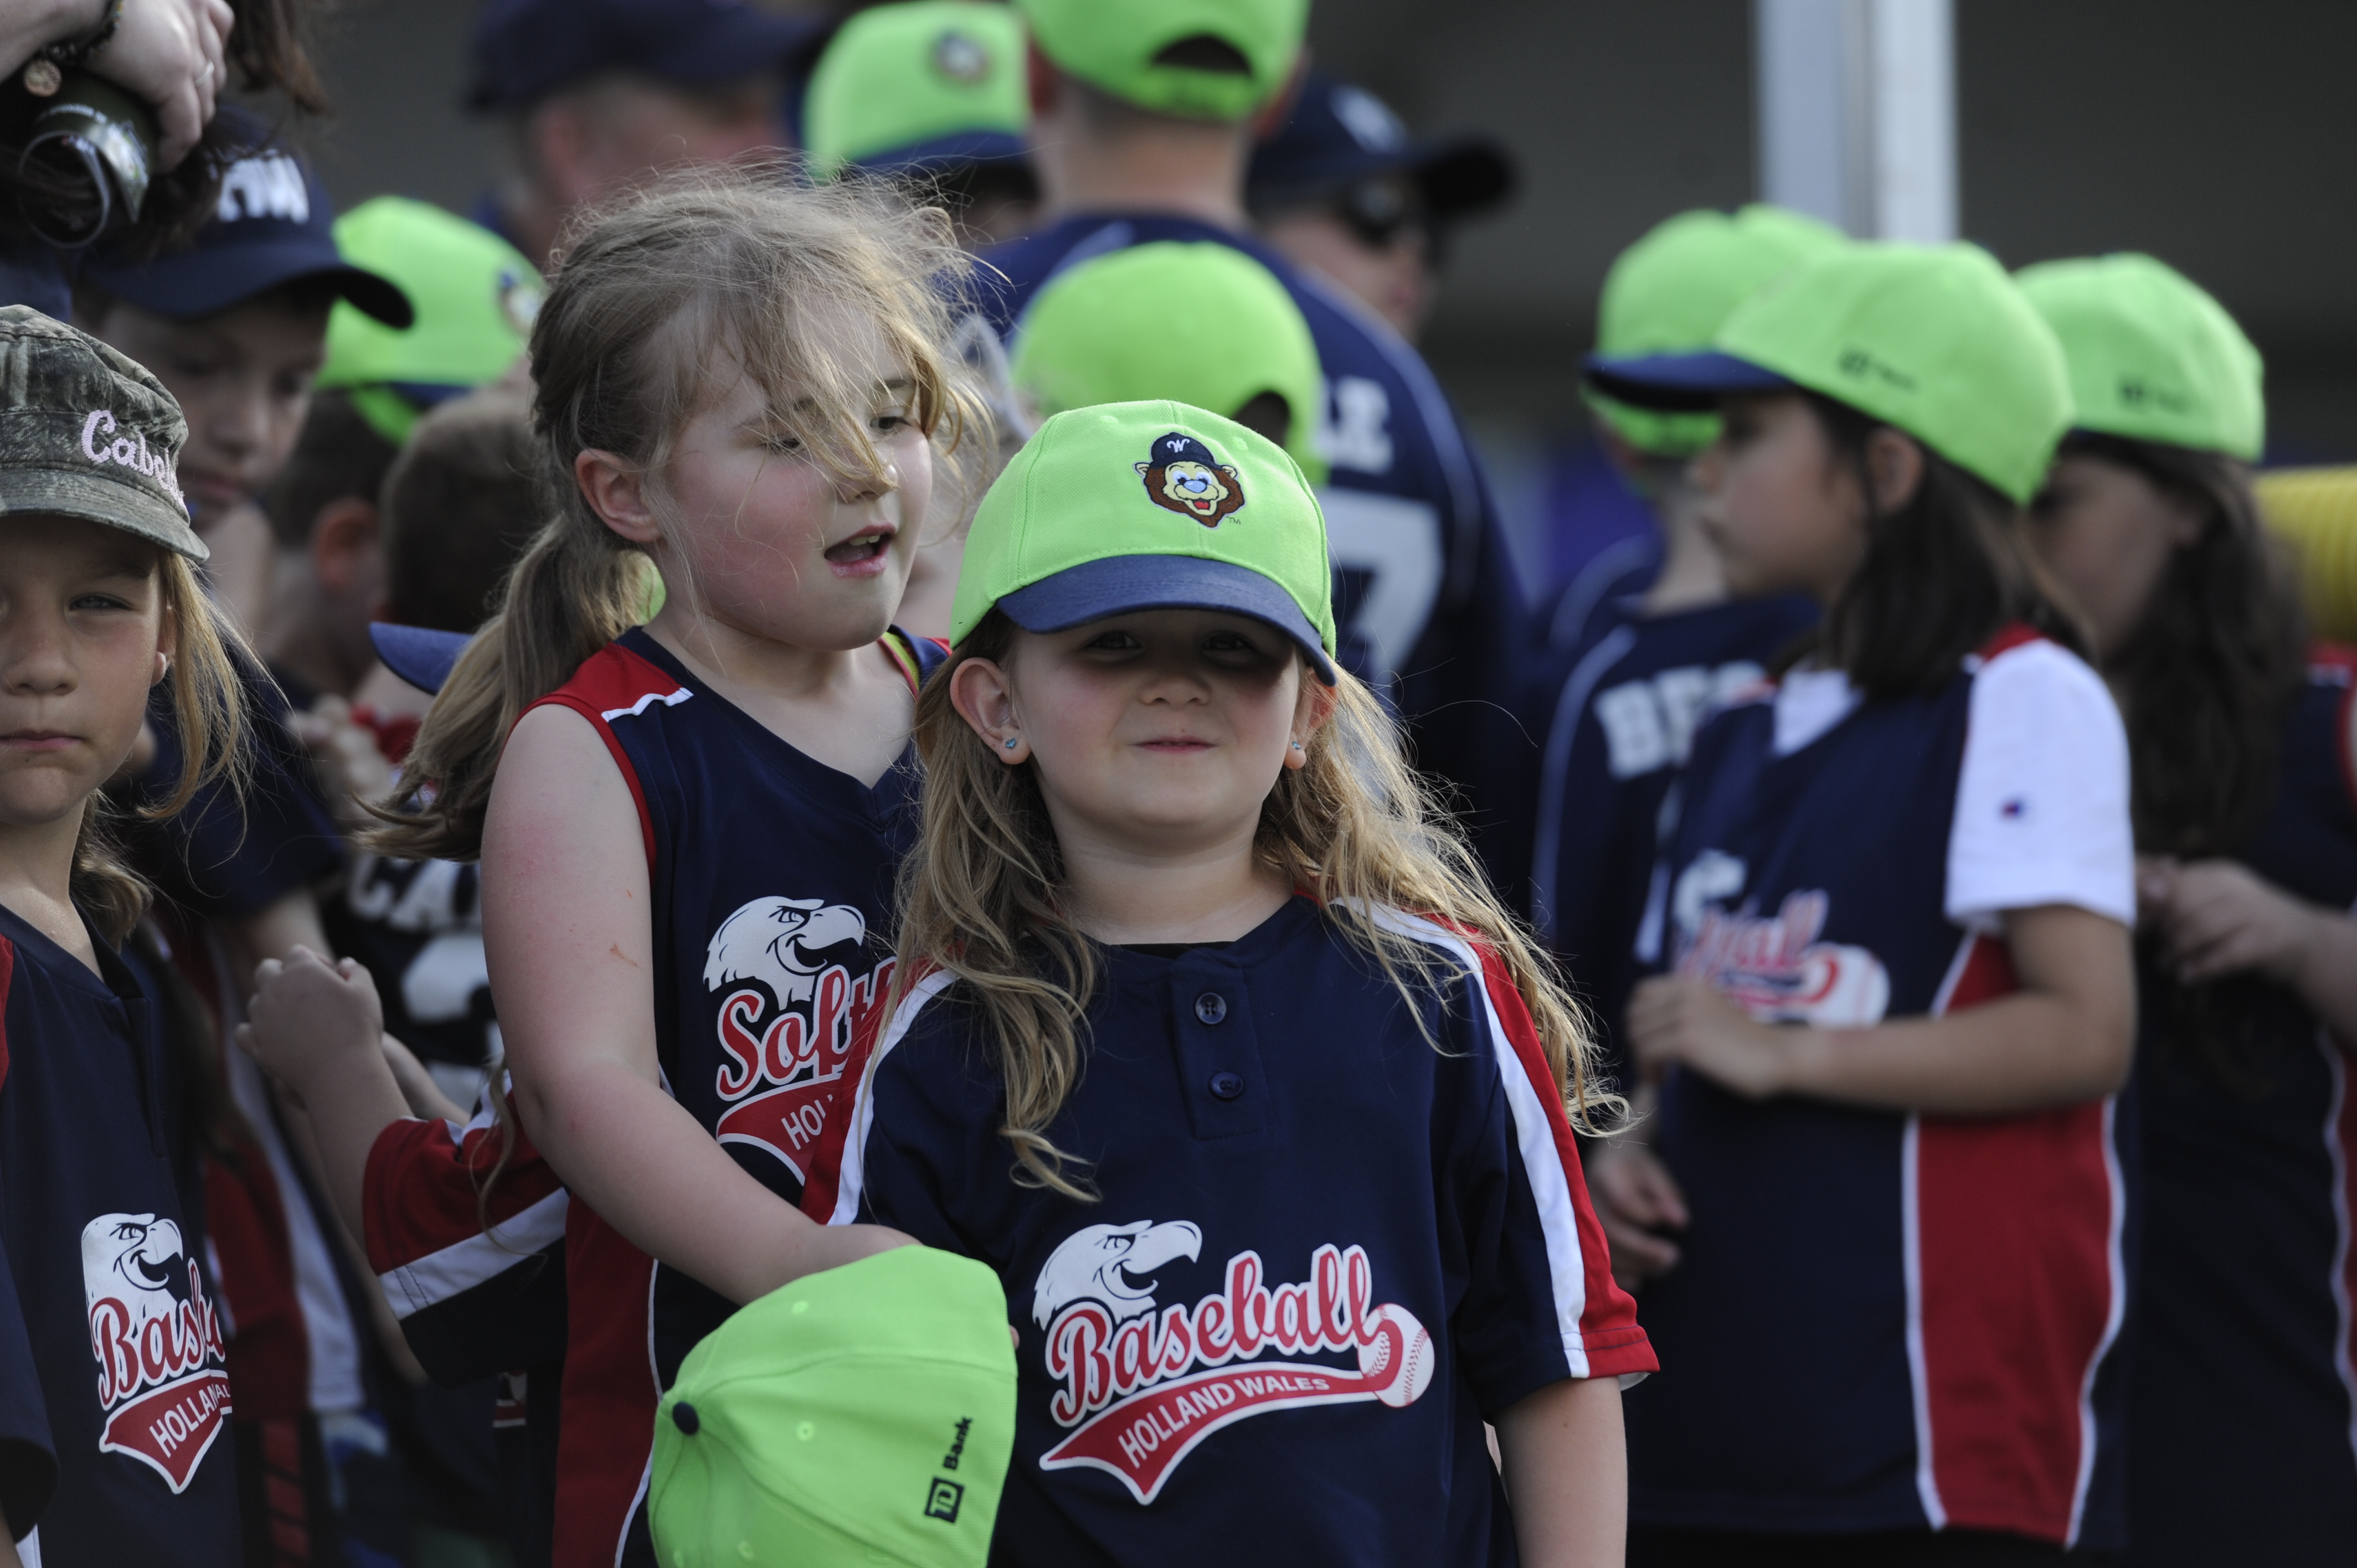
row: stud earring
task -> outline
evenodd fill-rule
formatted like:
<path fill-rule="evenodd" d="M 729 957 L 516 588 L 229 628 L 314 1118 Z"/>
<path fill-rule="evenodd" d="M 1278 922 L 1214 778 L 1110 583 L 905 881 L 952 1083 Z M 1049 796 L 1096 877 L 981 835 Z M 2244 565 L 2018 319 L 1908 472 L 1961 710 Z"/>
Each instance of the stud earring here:
<path fill-rule="evenodd" d="M 1017 746 L 1017 738 L 1010 737 L 1004 742 L 1005 748 L 1013 749 Z"/>
<path fill-rule="evenodd" d="M 1297 742 L 1291 743 L 1291 749 L 1297 752 L 1302 751 L 1304 748 L 1301 743 Z"/>

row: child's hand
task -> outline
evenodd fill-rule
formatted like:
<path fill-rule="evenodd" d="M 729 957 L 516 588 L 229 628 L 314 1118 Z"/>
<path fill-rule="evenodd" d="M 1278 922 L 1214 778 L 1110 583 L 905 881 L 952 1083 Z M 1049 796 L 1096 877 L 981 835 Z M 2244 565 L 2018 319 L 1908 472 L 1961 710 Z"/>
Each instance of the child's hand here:
<path fill-rule="evenodd" d="M 1682 1255 L 1676 1243 L 1660 1233 L 1663 1230 L 1683 1230 L 1690 1221 L 1678 1182 L 1660 1157 L 1641 1144 L 1616 1140 L 1600 1144 L 1584 1162 L 1597 1214 L 1609 1240 L 1613 1277 L 1627 1290 L 1635 1291 L 1647 1280 L 1675 1268 Z"/>
<path fill-rule="evenodd" d="M 237 1029 L 237 1044 L 264 1069 L 301 1096 L 322 1071 L 348 1070 L 355 1056 L 382 1059 L 382 1008 L 370 974 L 355 960 L 343 959 L 332 968 L 317 954 L 299 945 L 290 950 L 285 961 L 265 960 L 256 970 L 257 989 L 248 1006 L 249 1022 Z"/>
<path fill-rule="evenodd" d="M 1671 1063 L 1683 1063 L 1745 1098 L 1762 1099 L 1794 1088 L 1802 1052 L 1816 1040 L 1815 1031 L 1760 1025 L 1704 980 L 1687 976 L 1658 976 L 1638 986 L 1628 1007 L 1629 1031 L 1638 1062 L 1649 1077 L 1656 1077 Z"/>
<path fill-rule="evenodd" d="M 289 731 L 305 746 L 339 826 L 350 834 L 372 824 L 374 821 L 360 802 L 385 797 L 399 773 L 381 752 L 375 733 L 351 717 L 351 705 L 342 697 L 330 693 L 321 696 L 310 710 L 290 712 L 287 720 Z"/>
<path fill-rule="evenodd" d="M 2182 864 L 2166 860 L 2147 860 L 2138 868 L 2138 898 L 2146 918 L 2160 929 L 2169 958 L 2182 983 L 2200 983 L 2244 971 L 2255 971 L 2296 985 L 2317 944 L 2319 917 L 2327 914 L 2268 883 L 2238 863 L 2220 859 Z"/>

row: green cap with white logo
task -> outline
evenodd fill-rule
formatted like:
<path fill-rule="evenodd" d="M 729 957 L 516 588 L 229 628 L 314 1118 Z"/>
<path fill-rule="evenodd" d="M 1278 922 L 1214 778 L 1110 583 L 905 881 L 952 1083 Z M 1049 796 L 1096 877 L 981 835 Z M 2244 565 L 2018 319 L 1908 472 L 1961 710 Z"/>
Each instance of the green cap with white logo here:
<path fill-rule="evenodd" d="M 969 533 L 952 614 L 951 641 L 962 645 L 994 606 L 1024 629 L 1042 634 L 1133 611 L 1172 607 L 1231 611 L 1265 621 L 1295 639 L 1326 684 L 1333 684 L 1334 628 L 1325 521 L 1306 475 L 1284 449 L 1232 421 L 1182 403 L 1157 401 L 1099 405 L 1059 413 L 1043 423 L 985 494 Z"/>
<path fill-rule="evenodd" d="M 1660 223 L 1623 252 L 1609 270 L 1598 303 L 1596 353 L 1606 358 L 1706 350 L 1730 313 L 1759 288 L 1801 262 L 1847 242 L 1840 231 L 1812 218 L 1774 206 L 1752 203 L 1729 215 L 1711 209 L 1683 212 Z M 1665 413 L 1629 406 L 1590 390 L 1590 405 L 1631 445 L 1642 452 L 1673 458 L 1691 456 L 1716 439 L 1719 424 L 1716 414 Z"/>
<path fill-rule="evenodd" d="M 1167 399 L 1232 415 L 1265 392 L 1284 398 L 1291 416 L 1283 446 L 1316 484 L 1327 472 L 1311 439 L 1323 384 L 1316 346 L 1306 320 L 1281 282 L 1259 262 L 1229 245 L 1210 242 L 1157 242 L 1107 253 L 1059 274 L 1039 293 L 1022 317 L 1011 360 L 1012 380 L 1042 416 L 1101 403 Z"/>
<path fill-rule="evenodd" d="M 863 10 L 846 20 L 828 44 L 812 75 L 804 103 L 804 144 L 813 175 L 833 179 L 850 165 L 876 173 L 916 172 L 1022 156 L 1028 111 L 1024 27 L 1011 7 L 966 0 L 909 0 Z"/>
<path fill-rule="evenodd" d="M 2059 337 L 2066 357 L 2076 409 L 2075 425 L 2082 430 L 2257 459 L 2265 443 L 2262 357 L 2239 327 L 2212 296 L 2169 266 L 2146 254 L 2123 253 L 2035 264 L 2016 274 L 2018 285 Z"/>
<path fill-rule="evenodd" d="M 1994 259 L 1977 246 L 1861 242 L 1834 249 L 1781 275 L 1740 305 L 1722 326 L 1709 353 L 1590 358 L 1587 379 L 1605 394 L 1637 405 L 1673 411 L 1706 411 L 1728 397 L 1806 388 L 1904 432 L 2018 503 L 2026 504 L 2042 482 L 2058 442 L 2073 420 L 2071 387 L 2061 347 L 2045 320 Z"/>
<path fill-rule="evenodd" d="M 1307 28 L 1308 0 L 1016 0 L 1041 52 L 1060 70 L 1119 99 L 1150 110 L 1184 118 L 1234 122 L 1247 118 L 1284 87 L 1300 53 Z M 1217 69 L 1231 60 L 1243 70 Z"/>
<path fill-rule="evenodd" d="M 983 1262 L 910 1245 L 802 1278 L 743 1307 L 694 1348 L 658 1408 L 648 1498 L 656 1558 L 666 1568 L 983 1568 L 1013 1446 L 1017 1375 L 1003 1287 Z"/>
<path fill-rule="evenodd" d="M 415 321 L 404 330 L 385 326 L 339 300 L 330 315 L 327 358 L 317 383 L 322 389 L 350 389 L 352 403 L 386 441 L 402 446 L 423 410 L 500 379 L 522 355 L 545 288 L 537 271 L 516 248 L 481 226 L 421 201 L 389 196 L 368 200 L 339 218 L 333 228 L 338 247 L 352 263 L 394 280 L 415 306 Z"/>

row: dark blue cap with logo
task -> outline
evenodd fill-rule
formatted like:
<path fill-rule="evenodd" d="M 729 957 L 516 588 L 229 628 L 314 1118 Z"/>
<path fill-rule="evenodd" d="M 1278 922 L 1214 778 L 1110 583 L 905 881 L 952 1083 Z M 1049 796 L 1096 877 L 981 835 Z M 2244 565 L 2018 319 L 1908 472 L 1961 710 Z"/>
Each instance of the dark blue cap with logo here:
<path fill-rule="evenodd" d="M 319 278 L 367 316 L 395 328 L 408 328 L 415 317 L 408 295 L 389 279 L 346 263 L 334 242 L 332 201 L 317 175 L 297 155 L 275 141 L 267 124 L 239 108 L 223 107 L 216 121 L 231 133 L 231 145 L 246 147 L 224 170 L 215 216 L 198 231 L 191 248 L 137 263 L 119 256 L 92 256 L 82 275 L 105 292 L 159 316 L 185 321 L 227 310 L 285 284 Z"/>
<path fill-rule="evenodd" d="M 1434 219 L 1448 220 L 1497 205 L 1511 194 L 1514 182 L 1513 161 L 1501 145 L 1488 137 L 1414 138 L 1389 107 L 1369 91 L 1313 70 L 1305 76 L 1290 118 L 1277 133 L 1256 149 L 1248 172 L 1248 192 L 1255 207 L 1318 199 L 1370 178 L 1396 174 L 1408 176 L 1419 188 L 1426 209 Z"/>
<path fill-rule="evenodd" d="M 795 74 L 823 43 L 834 27 L 829 18 L 773 13 L 738 0 L 484 0 L 474 36 L 475 72 L 469 102 L 477 109 L 522 109 L 565 86 L 605 71 L 621 70 L 684 87 L 715 87 L 767 72 Z"/>
<path fill-rule="evenodd" d="M 398 677 L 429 694 L 438 693 L 472 639 L 472 635 L 379 621 L 370 624 L 370 638 L 382 662 Z"/>

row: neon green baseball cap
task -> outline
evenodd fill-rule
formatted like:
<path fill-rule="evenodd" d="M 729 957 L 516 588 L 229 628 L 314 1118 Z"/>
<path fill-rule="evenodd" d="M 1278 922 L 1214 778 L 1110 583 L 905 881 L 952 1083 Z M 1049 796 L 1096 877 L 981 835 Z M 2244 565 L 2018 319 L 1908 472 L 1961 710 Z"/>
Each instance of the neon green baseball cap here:
<path fill-rule="evenodd" d="M 1299 645 L 1326 685 L 1333 685 L 1335 637 L 1325 521 L 1306 474 L 1281 447 L 1231 420 L 1183 403 L 1162 400 L 1104 404 L 1060 413 L 1045 421 L 986 492 L 970 531 L 952 607 L 951 641 L 962 645 L 994 606 L 1027 631 L 1050 633 L 1116 614 L 1156 608 L 1201 608 L 1242 613 L 1277 627 Z"/>
<path fill-rule="evenodd" d="M 747 1563 L 815 1568 L 887 1563 L 917 1568 L 983 1568 L 1013 1446 L 1017 1376 L 1003 1288 L 984 1263 L 911 1245 L 802 1278 L 740 1309 L 693 1349 L 658 1407 L 648 1502 L 657 1559 L 667 1568 L 740 1568 Z"/>
<path fill-rule="evenodd" d="M 393 279 L 415 305 L 415 321 L 406 330 L 388 328 L 339 301 L 329 318 L 327 358 L 317 383 L 321 389 L 350 388 L 355 408 L 391 443 L 402 445 L 423 409 L 499 380 L 522 354 L 545 289 L 539 274 L 520 252 L 489 230 L 427 203 L 397 197 L 380 197 L 361 204 L 337 220 L 334 231 L 339 248 L 354 263 Z"/>
<path fill-rule="evenodd" d="M 1782 271 L 1847 242 L 1840 231 L 1812 218 L 1774 206 L 1751 203 L 1730 215 L 1713 209 L 1688 210 L 1661 222 L 1620 254 L 1608 274 L 1598 302 L 1597 353 L 1607 358 L 1706 350 L 1719 328 L 1740 303 Z M 1664 413 L 1629 406 L 1590 390 L 1587 398 L 1597 412 L 1639 451 L 1672 457 L 1690 456 L 1717 439 L 1717 414 Z"/>
<path fill-rule="evenodd" d="M 1231 246 L 1211 242 L 1156 242 L 1094 258 L 1055 277 L 1036 297 L 1020 320 L 1011 361 L 1012 381 L 1044 416 L 1083 406 L 1160 398 L 1232 414 L 1256 396 L 1273 392 L 1285 399 L 1291 414 L 1284 446 L 1315 484 L 1323 482 L 1328 467 L 1312 441 L 1323 385 L 1318 353 L 1308 326 L 1283 284 L 1259 262 Z"/>
<path fill-rule="evenodd" d="M 1705 411 L 1730 396 L 1806 388 L 1909 434 L 2018 503 L 2026 504 L 2043 480 L 2057 444 L 2072 421 L 2071 388 L 2061 346 L 2043 318 L 1994 259 L 1977 246 L 1861 242 L 1833 249 L 1780 275 L 1735 309 L 1705 353 L 1590 357 L 1587 378 L 1599 392 L 1639 406 L 1676 411 Z"/>
<path fill-rule="evenodd" d="M 1022 20 L 1007 6 L 970 0 L 909 0 L 861 11 L 845 21 L 826 47 L 811 77 L 804 106 L 804 144 L 814 177 L 833 179 L 848 165 L 887 175 L 1022 157 L 1028 111 Z"/>
<path fill-rule="evenodd" d="M 2148 254 L 2125 253 L 2035 264 L 2016 274 L 2018 284 L 2060 338 L 2068 364 L 2079 429 L 2257 459 L 2265 443 L 2262 357 L 2213 296 Z"/>
<path fill-rule="evenodd" d="M 1147 109 L 1180 117 L 1232 122 L 1246 118 L 1284 87 L 1300 53 L 1307 28 L 1308 0 L 1016 0 L 1041 52 L 1060 70 L 1117 98 Z M 1233 49 L 1248 68 L 1243 74 L 1157 61 L 1157 56 L 1181 41 L 1208 38 Z"/>

